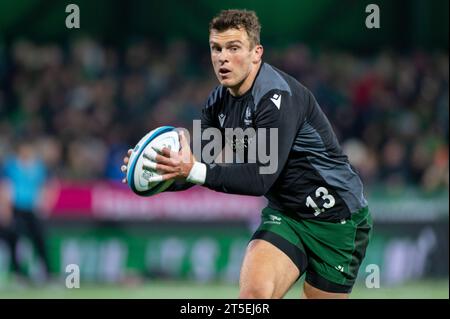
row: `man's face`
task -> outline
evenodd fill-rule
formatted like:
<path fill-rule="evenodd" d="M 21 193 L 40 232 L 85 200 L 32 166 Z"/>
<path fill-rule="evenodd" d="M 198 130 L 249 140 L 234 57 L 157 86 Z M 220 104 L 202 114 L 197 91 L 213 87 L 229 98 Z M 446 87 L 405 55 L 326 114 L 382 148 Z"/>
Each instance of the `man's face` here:
<path fill-rule="evenodd" d="M 214 29 L 211 30 L 209 39 L 211 54 L 211 59 L 216 76 L 221 84 L 228 88 L 235 88 L 240 86 L 245 80 L 250 73 L 258 64 L 261 58 L 261 52 L 258 51 L 258 44 L 252 48 L 246 30 L 242 28 L 238 29 L 233 28 L 220 32 Z"/>

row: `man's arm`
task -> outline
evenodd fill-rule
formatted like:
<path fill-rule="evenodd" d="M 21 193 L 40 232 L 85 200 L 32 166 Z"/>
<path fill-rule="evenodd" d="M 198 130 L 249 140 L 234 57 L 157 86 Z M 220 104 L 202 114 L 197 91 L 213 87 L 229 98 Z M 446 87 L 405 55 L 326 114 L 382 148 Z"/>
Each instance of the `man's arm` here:
<path fill-rule="evenodd" d="M 181 137 L 180 135 L 181 149 L 179 155 L 166 149 L 162 154 L 167 156 L 162 163 L 158 164 L 158 168 L 155 167 L 157 159 L 153 158 L 150 169 L 157 169 L 165 174 L 161 180 L 175 179 L 174 183 L 167 189 L 164 191 L 180 191 L 188 189 L 196 184 L 200 184 L 198 178 L 198 162 L 195 166 L 196 170 L 193 170 L 190 177 L 189 173 L 192 168 L 195 161 L 191 163 L 190 159 L 192 154 L 190 146 L 181 141 Z M 216 127 L 217 125 L 214 120 L 213 111 L 213 105 L 220 102 L 220 98 L 222 95 L 222 87 L 218 86 L 209 95 L 206 105 L 202 110 L 201 119 L 201 131 L 203 135 L 204 129 Z M 126 175 L 127 168 L 128 162 L 133 150 L 129 149 L 126 156 L 123 159 L 123 164 L 121 167 L 121 171 Z M 185 160 L 180 162 L 182 154 L 186 154 L 188 159 L 187 164 Z M 201 140 L 201 151 L 207 142 L 202 140 Z M 122 180 L 122 183 L 127 183 L 126 176 Z M 204 171 L 207 167 L 203 167 L 200 171 Z M 153 181 L 160 181 L 160 176 L 157 176 L 158 180 Z M 222 140 L 222 149 L 224 144 Z M 175 159 L 172 161 L 168 159 Z"/>
<path fill-rule="evenodd" d="M 194 164 L 194 170 L 191 169 L 191 173 L 186 180 L 185 178 L 179 179 L 175 179 L 174 183 L 170 187 L 165 190 L 165 192 L 169 192 L 180 191 L 186 190 L 198 184 L 198 178 L 199 170 L 198 166 Z M 201 116 L 201 132 L 203 133 L 204 130 L 209 128 L 214 127 L 214 123 L 213 118 L 211 112 L 211 108 L 203 108 Z M 207 141 L 202 140 L 200 135 L 201 143 L 201 149 L 202 151 Z M 204 170 L 204 168 L 200 168 L 200 172 Z M 222 147 L 223 149 L 223 142 Z"/>
<path fill-rule="evenodd" d="M 194 183 L 202 185 L 214 190 L 227 193 L 258 196 L 263 195 L 268 191 L 280 174 L 286 162 L 300 125 L 303 121 L 303 115 L 306 105 L 299 105 L 295 103 L 290 103 L 286 96 L 282 96 L 281 105 L 276 105 L 270 98 L 274 95 L 269 95 L 259 103 L 257 110 L 255 123 L 256 129 L 263 128 L 269 129 L 273 128 L 278 130 L 278 137 L 274 142 L 278 148 L 276 156 L 277 164 L 275 171 L 269 174 L 263 174 L 262 170 L 268 165 L 263 165 L 259 159 L 256 163 L 236 164 L 206 164 L 198 162 L 181 161 L 181 157 L 189 154 L 179 154 L 166 149 L 162 149 L 162 154 L 155 156 L 156 168 L 165 172 L 163 175 L 151 181 L 157 181 L 180 177 Z M 270 137 L 267 133 L 265 146 L 270 145 Z M 190 179 L 191 175 L 195 176 L 195 180 Z M 311 102 L 305 101 L 301 104 Z"/>

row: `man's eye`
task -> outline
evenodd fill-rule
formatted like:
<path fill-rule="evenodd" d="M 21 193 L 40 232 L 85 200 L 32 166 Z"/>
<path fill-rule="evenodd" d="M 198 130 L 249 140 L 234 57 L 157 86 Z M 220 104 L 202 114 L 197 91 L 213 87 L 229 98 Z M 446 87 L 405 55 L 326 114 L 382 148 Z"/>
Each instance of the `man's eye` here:
<path fill-rule="evenodd" d="M 232 47 L 230 48 L 232 52 L 235 52 L 240 48 L 236 47 Z"/>
<path fill-rule="evenodd" d="M 221 49 L 217 47 L 213 47 L 210 49 L 214 52 L 220 52 L 221 50 Z"/>

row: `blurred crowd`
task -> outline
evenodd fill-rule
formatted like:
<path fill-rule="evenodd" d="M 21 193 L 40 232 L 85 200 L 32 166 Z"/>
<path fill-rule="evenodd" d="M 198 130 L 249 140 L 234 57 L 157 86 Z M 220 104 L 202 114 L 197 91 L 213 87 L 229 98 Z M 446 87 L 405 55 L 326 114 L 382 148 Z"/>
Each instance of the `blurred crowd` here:
<path fill-rule="evenodd" d="M 49 171 L 58 178 L 72 180 L 121 179 L 120 164 L 127 149 L 134 145 L 146 132 L 160 125 L 172 125 L 191 129 L 193 119 L 197 119 L 210 91 L 217 85 L 210 63 L 208 47 L 193 47 L 183 40 L 176 40 L 164 45 L 153 43 L 147 40 L 137 40 L 122 48 L 111 47 L 89 39 L 81 39 L 65 44 L 37 44 L 23 40 L 6 47 L 0 47 L 0 163 L 4 162 L 13 149 L 15 142 L 24 139 L 31 139 Z M 449 133 L 448 113 L 449 109 L 449 69 L 448 52 L 410 52 L 403 54 L 383 50 L 372 57 L 326 50 L 315 52 L 301 43 L 284 48 L 265 47 L 265 60 L 296 78 L 312 91 L 332 124 L 344 150 L 360 174 L 367 188 L 381 188 L 388 191 L 400 192 L 411 185 L 428 192 L 448 190 L 449 178 L 448 147 Z"/>

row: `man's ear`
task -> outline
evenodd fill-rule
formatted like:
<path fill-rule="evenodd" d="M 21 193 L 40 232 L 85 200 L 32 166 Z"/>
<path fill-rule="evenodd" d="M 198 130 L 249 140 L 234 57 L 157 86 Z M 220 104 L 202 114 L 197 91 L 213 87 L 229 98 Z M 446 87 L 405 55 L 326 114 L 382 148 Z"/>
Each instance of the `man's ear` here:
<path fill-rule="evenodd" d="M 254 58 L 252 62 L 256 64 L 260 62 L 262 58 L 263 52 L 264 50 L 262 45 L 256 45 L 254 49 L 253 50 L 254 54 Z"/>

